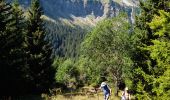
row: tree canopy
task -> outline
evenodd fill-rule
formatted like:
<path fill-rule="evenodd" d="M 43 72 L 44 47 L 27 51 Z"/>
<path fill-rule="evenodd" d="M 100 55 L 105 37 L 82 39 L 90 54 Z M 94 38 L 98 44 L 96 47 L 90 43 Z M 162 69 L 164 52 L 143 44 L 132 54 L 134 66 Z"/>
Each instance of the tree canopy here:
<path fill-rule="evenodd" d="M 93 76 L 97 75 L 100 79 L 101 76 L 110 77 L 111 77 L 112 81 L 113 79 L 117 88 L 121 81 L 122 82 L 124 81 L 122 80 L 126 77 L 125 74 L 131 67 L 132 63 L 129 52 L 131 47 L 130 46 L 130 25 L 129 25 L 125 14 L 123 14 L 111 19 L 107 19 L 99 23 L 86 37 L 81 46 L 82 46 L 82 57 L 87 58 L 89 63 L 91 60 L 91 66 L 84 66 L 84 70 L 88 69 L 92 71 L 94 71 L 92 76 Z M 90 68 L 85 68 L 87 67 L 92 67 Z"/>

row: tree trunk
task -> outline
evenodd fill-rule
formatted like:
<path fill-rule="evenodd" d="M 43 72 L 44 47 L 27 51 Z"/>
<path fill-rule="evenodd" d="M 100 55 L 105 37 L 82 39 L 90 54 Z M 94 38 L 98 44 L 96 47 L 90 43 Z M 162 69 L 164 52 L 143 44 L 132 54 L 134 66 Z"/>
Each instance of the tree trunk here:
<path fill-rule="evenodd" d="M 118 86 L 118 81 L 116 79 L 115 86 L 114 95 L 117 96 L 118 96 L 118 89 L 119 91 Z"/>
<path fill-rule="evenodd" d="M 118 82 L 118 77 L 117 79 L 116 75 L 113 74 L 114 79 L 115 83 L 114 81 L 115 84 L 114 93 L 115 96 L 118 96 L 118 89 L 119 91 Z"/>

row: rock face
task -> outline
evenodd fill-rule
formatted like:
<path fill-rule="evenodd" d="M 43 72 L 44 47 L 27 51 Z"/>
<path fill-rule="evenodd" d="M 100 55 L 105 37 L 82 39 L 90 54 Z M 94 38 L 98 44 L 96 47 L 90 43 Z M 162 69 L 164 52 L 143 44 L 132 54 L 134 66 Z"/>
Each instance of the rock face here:
<path fill-rule="evenodd" d="M 113 17 L 117 15 L 120 11 L 126 11 L 128 14 L 130 18 L 129 19 L 133 20 L 132 15 L 132 11 L 134 14 L 134 10 L 131 9 L 137 9 L 137 0 L 40 0 L 44 10 L 45 15 L 53 19 L 63 19 L 76 20 L 80 21 L 78 23 L 81 21 L 87 21 L 87 23 L 90 19 L 92 24 L 96 22 L 101 19 L 108 17 Z M 31 0 L 19 0 L 23 7 L 25 7 L 25 8 L 30 4 Z"/>
<path fill-rule="evenodd" d="M 47 15 L 49 15 L 54 18 L 58 17 L 62 17 L 67 18 L 71 16 L 72 15 L 78 17 L 85 17 L 92 14 L 96 17 L 109 16 L 115 16 L 115 15 L 118 11 L 123 10 L 123 8 L 128 6 L 128 5 L 125 4 L 131 4 L 130 6 L 132 6 L 134 5 L 127 1 L 129 0 L 122 0 L 122 2 L 118 3 L 112 0 L 80 0 L 41 0 L 42 3 L 44 7 L 45 13 L 47 13 Z"/>
<path fill-rule="evenodd" d="M 121 9 L 121 7 L 117 4 L 113 2 L 111 4 L 107 3 L 102 3 L 101 1 L 89 0 L 85 2 L 85 0 L 56 0 L 58 1 L 54 0 L 51 0 L 51 2 L 46 1 L 42 2 L 43 4 L 46 8 L 44 8 L 45 12 L 47 12 L 47 15 L 49 15 L 54 18 L 60 17 L 64 18 L 68 18 L 72 16 L 79 17 L 85 17 L 89 15 L 94 15 L 96 17 L 101 17 L 106 15 L 111 9 L 110 10 L 106 10 L 110 8 L 109 7 L 113 6 L 113 8 L 117 8 Z M 51 5 L 54 7 L 46 7 L 47 6 L 49 5 Z M 55 13 L 50 13 L 50 12 L 54 12 Z"/>

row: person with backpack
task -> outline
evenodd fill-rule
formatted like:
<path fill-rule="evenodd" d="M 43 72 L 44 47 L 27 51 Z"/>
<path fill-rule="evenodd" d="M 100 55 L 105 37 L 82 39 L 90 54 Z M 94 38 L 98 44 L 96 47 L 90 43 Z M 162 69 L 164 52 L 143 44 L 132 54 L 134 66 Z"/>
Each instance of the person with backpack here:
<path fill-rule="evenodd" d="M 103 91 L 104 95 L 104 100 L 109 100 L 109 98 L 111 94 L 111 89 L 106 82 L 107 81 L 106 78 L 103 77 L 102 80 L 102 82 L 99 88 L 100 89 Z"/>

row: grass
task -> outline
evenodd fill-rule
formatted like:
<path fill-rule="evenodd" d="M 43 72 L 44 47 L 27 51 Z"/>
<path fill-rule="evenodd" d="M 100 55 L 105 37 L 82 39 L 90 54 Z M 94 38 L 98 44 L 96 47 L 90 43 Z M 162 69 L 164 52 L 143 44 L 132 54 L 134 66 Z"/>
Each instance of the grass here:
<path fill-rule="evenodd" d="M 104 98 L 103 93 L 102 91 L 98 91 L 97 93 L 94 91 L 92 90 L 95 88 L 89 87 L 85 87 L 81 89 L 76 91 L 72 91 L 65 93 L 64 93 L 60 91 L 57 90 L 59 89 L 55 90 L 55 89 L 50 92 L 50 95 L 44 94 L 41 95 L 42 98 L 44 98 L 44 100 L 103 100 Z M 112 93 L 109 100 L 120 100 L 122 92 L 120 89 L 120 92 L 119 90 L 118 97 L 114 96 L 114 89 L 112 89 Z"/>
<path fill-rule="evenodd" d="M 47 99 L 54 100 L 103 100 L 103 98 L 104 98 L 102 93 L 98 93 L 100 94 L 96 94 L 90 95 L 91 94 L 82 95 L 78 94 L 80 95 L 73 95 L 69 94 L 59 95 L 52 96 L 49 98 Z M 120 100 L 120 97 L 116 97 L 112 94 L 109 100 Z"/>

